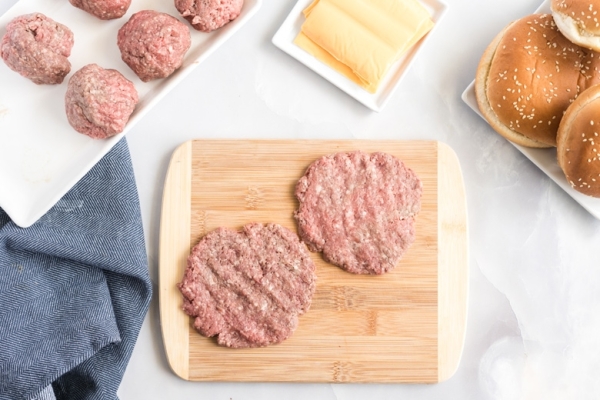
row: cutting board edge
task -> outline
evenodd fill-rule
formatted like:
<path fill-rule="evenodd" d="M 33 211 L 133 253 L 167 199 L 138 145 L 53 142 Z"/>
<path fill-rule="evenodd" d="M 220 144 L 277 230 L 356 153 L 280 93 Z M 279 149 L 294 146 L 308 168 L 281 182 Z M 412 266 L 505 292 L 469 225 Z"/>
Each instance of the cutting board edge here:
<path fill-rule="evenodd" d="M 438 382 L 445 381 L 452 377 L 457 370 L 462 356 L 465 341 L 468 300 L 469 267 L 468 262 L 468 221 L 465 188 L 460 165 L 457 155 L 450 146 L 442 142 L 438 142 L 438 243 L 439 247 L 438 262 Z"/>
<path fill-rule="evenodd" d="M 161 329 L 167 359 L 170 367 L 175 374 L 185 380 L 189 380 L 189 317 L 181 311 L 181 296 L 176 286 L 186 267 L 186 262 L 190 249 L 191 190 L 192 156 L 192 141 L 187 141 L 179 146 L 173 153 L 169 165 L 164 184 L 160 226 L 159 251 L 159 302 Z M 180 307 L 173 307 L 174 303 Z"/>

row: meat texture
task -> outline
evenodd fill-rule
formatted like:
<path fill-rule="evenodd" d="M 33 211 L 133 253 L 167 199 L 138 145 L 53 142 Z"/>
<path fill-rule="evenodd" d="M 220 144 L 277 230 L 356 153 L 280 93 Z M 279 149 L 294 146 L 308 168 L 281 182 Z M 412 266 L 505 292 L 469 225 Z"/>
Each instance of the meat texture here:
<path fill-rule="evenodd" d="M 69 81 L 65 98 L 65 104 L 68 121 L 74 129 L 95 139 L 104 139 L 115 135 L 123 131 L 138 101 L 138 95 L 134 85 L 119 72 L 112 69 L 105 69 L 95 64 L 89 64 L 75 73 Z"/>
<path fill-rule="evenodd" d="M 167 77 L 181 67 L 185 55 L 191 45 L 191 37 L 189 29 L 184 23 L 167 14 L 149 10 L 134 13 L 130 19 L 118 32 L 117 42 L 123 60 L 136 74 L 144 82 Z"/>
<path fill-rule="evenodd" d="M 192 26 L 199 31 L 208 32 L 218 29 L 235 19 L 240 15 L 243 5 L 243 0 L 175 0 L 175 6 L 180 13 L 182 17 L 189 21 Z"/>
<path fill-rule="evenodd" d="M 243 227 L 242 231 L 235 231 L 224 228 L 219 228 L 207 234 L 193 249 L 188 259 L 188 265 L 179 288 L 184 297 L 183 311 L 195 318 L 194 327 L 203 335 L 208 337 L 217 336 L 217 344 L 234 348 L 259 347 L 279 343 L 290 336 L 298 325 L 298 317 L 309 309 L 315 289 L 315 266 L 306 247 L 300 241 L 296 234 L 279 225 L 253 223 Z"/>
<path fill-rule="evenodd" d="M 300 204 L 294 215 L 298 225 L 299 235 L 311 251 L 320 252 L 325 260 L 340 267 L 349 272 L 359 274 L 382 274 L 394 268 L 415 238 L 415 215 L 420 211 L 422 190 L 421 181 L 415 173 L 394 156 L 383 153 L 350 152 L 325 156 L 311 164 L 296 186 L 295 194 Z"/>
<path fill-rule="evenodd" d="M 117 19 L 123 16 L 127 11 L 131 3 L 131 0 L 69 0 L 72 5 L 89 13 L 102 20 L 106 20 Z"/>
<path fill-rule="evenodd" d="M 8 67 L 37 84 L 59 84 L 63 82 L 64 78 L 70 71 L 71 65 L 68 60 L 74 43 L 74 36 L 69 28 L 51 19 L 40 13 L 33 13 L 17 17 L 7 24 L 6 32 L 0 43 L 0 54 Z"/>

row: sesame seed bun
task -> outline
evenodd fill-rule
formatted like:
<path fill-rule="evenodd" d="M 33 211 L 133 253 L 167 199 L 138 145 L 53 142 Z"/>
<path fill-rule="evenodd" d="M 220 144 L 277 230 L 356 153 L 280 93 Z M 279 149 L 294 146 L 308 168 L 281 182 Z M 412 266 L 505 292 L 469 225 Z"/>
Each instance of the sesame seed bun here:
<path fill-rule="evenodd" d="M 560 31 L 572 42 L 579 45 L 593 50 L 600 51 L 600 16 L 597 11 L 600 11 L 600 0 L 551 0 L 552 15 Z"/>
<path fill-rule="evenodd" d="M 596 85 L 584 91 L 568 108 L 560 124 L 557 137 L 557 154 L 558 162 L 571 186 L 576 190 L 589 196 L 600 197 L 600 85 Z"/>
<path fill-rule="evenodd" d="M 590 86 L 600 82 L 600 54 L 574 44 L 561 34 L 550 14 L 534 14 L 511 23 L 493 40 L 484 53 L 478 67 L 475 85 L 477 99 L 480 110 L 486 119 L 495 130 L 507 139 L 522 146 L 539 148 L 556 146 L 556 135 L 560 121 L 565 111 L 581 91 Z"/>

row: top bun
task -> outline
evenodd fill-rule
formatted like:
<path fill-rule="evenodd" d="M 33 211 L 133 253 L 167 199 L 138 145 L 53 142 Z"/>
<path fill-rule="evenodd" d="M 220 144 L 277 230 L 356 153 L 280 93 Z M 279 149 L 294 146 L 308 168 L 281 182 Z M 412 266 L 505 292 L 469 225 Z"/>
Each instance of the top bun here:
<path fill-rule="evenodd" d="M 569 106 L 562 120 L 558 131 L 557 156 L 558 162 L 571 186 L 576 190 L 589 196 L 600 197 L 600 84 L 586 90 Z"/>
<path fill-rule="evenodd" d="M 496 131 L 509 140 L 520 145 L 530 147 L 549 147 L 556 146 L 556 136 L 559 124 L 567 108 L 581 92 L 592 85 L 600 83 L 600 54 L 581 47 L 572 43 L 560 33 L 550 14 L 534 14 L 513 22 L 500 33 L 487 48 L 478 67 L 475 84 L 476 94 L 479 108 L 485 118 Z"/>
<path fill-rule="evenodd" d="M 552 15 L 558 27 L 563 34 L 565 36 L 574 43 L 579 45 L 596 51 L 600 51 L 600 15 L 597 14 L 600 10 L 600 0 L 551 0 Z"/>

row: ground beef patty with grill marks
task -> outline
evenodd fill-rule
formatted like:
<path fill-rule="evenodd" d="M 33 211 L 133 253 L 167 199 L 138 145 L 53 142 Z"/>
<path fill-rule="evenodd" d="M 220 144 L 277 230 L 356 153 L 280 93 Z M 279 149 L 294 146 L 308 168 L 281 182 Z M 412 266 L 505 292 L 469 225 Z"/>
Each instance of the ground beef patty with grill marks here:
<path fill-rule="evenodd" d="M 65 76 L 70 72 L 71 64 L 67 59 L 70 55 L 74 42 L 73 34 L 69 28 L 51 19 L 40 13 L 33 13 L 16 17 L 7 25 L 6 32 L 0 43 L 0 54 L 8 67 L 37 84 L 59 84 L 63 82 Z"/>
<path fill-rule="evenodd" d="M 175 6 L 180 13 L 182 17 L 186 18 L 195 29 L 204 32 L 210 32 L 222 27 L 239 16 L 243 6 L 243 0 L 175 0 Z"/>
<path fill-rule="evenodd" d="M 415 238 L 414 216 L 420 211 L 422 188 L 421 181 L 414 172 L 393 156 L 383 153 L 349 152 L 325 156 L 311 164 L 296 186 L 295 194 L 299 202 L 299 208 L 294 214 L 301 238 L 311 251 L 321 252 L 325 260 L 340 267 L 349 272 L 359 274 L 382 274 L 394 268 Z"/>
<path fill-rule="evenodd" d="M 117 44 L 120 50 L 122 59 L 136 74 L 144 82 L 156 79 L 165 78 L 169 76 L 182 65 L 186 53 L 191 45 L 191 34 L 186 24 L 167 14 L 151 10 L 145 10 L 133 14 L 129 21 L 119 29 L 117 39 Z"/>
<path fill-rule="evenodd" d="M 105 20 L 116 19 L 122 17 L 127 11 L 131 3 L 131 0 L 69 0 L 72 5 L 85 11 L 95 16 L 100 19 Z"/>
<path fill-rule="evenodd" d="M 118 71 L 111 69 L 105 69 L 95 64 L 88 64 L 74 74 L 69 81 L 65 97 L 65 105 L 68 121 L 74 129 L 95 139 L 104 139 L 115 135 L 123 131 L 138 101 L 138 94 L 132 82 L 128 80 Z"/>
<path fill-rule="evenodd" d="M 300 241 L 296 234 L 279 225 L 251 223 L 245 226 L 241 231 L 219 228 L 207 234 L 191 251 L 183 280 L 178 286 L 184 298 L 183 310 L 190 316 L 195 318 L 194 327 L 203 335 L 210 337 L 217 335 L 218 344 L 234 348 L 259 347 L 278 343 L 291 336 L 298 324 L 298 317 L 309 309 L 315 289 L 315 266 L 306 247 Z"/>

